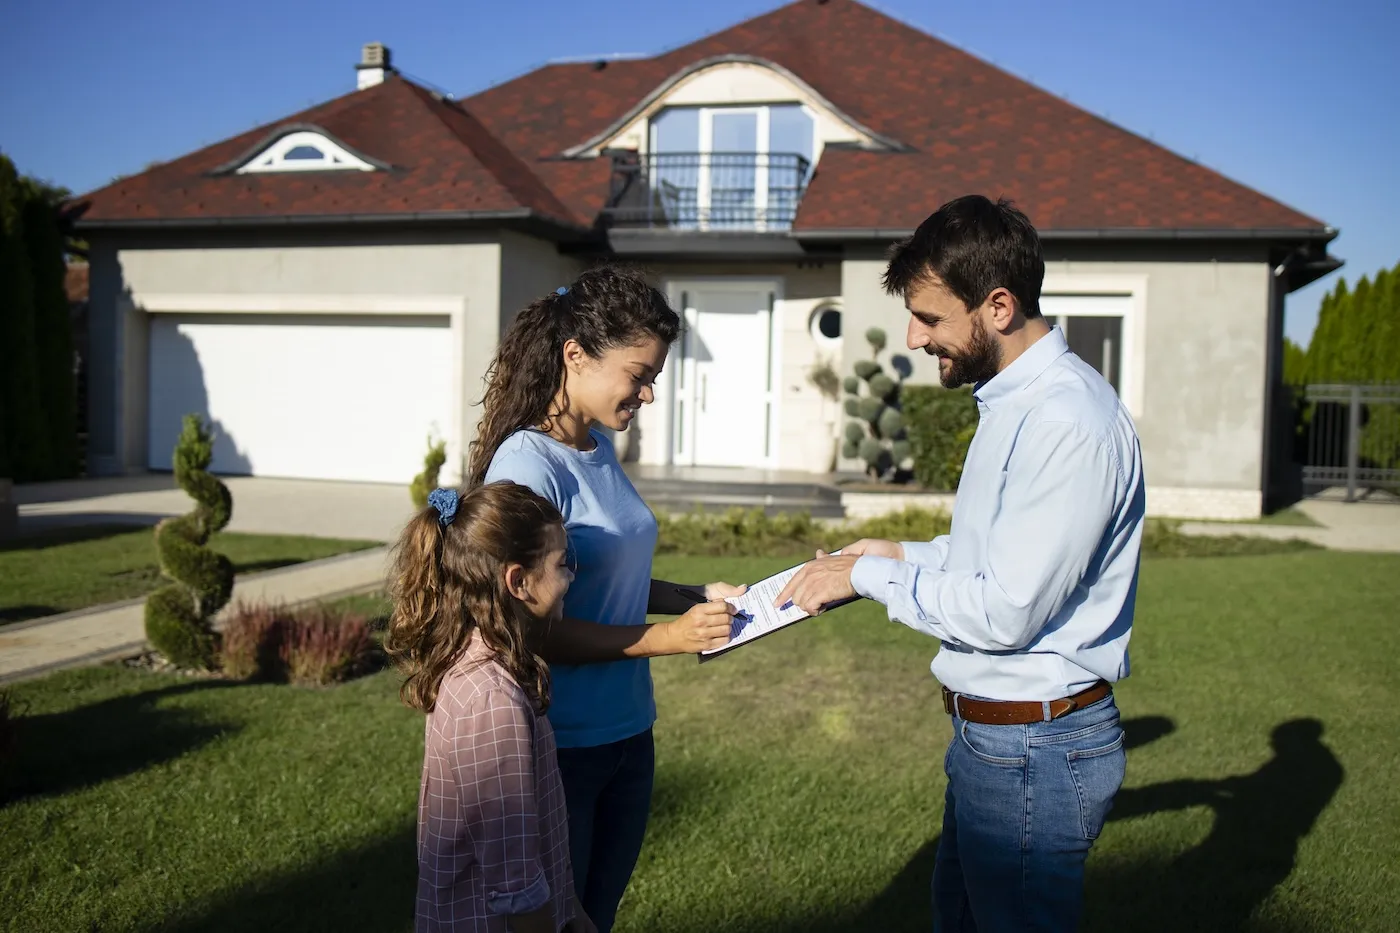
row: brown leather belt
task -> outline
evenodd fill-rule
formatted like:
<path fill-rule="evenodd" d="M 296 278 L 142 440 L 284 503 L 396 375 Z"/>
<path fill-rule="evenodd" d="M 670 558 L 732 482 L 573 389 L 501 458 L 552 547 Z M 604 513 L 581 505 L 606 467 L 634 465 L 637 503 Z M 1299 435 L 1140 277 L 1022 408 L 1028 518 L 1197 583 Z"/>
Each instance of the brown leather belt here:
<path fill-rule="evenodd" d="M 1101 681 L 1093 686 L 1072 696 L 1044 702 L 1036 701 L 996 701 L 973 699 L 961 694 L 956 694 L 944 687 L 942 691 L 945 712 L 971 722 L 992 725 L 1018 725 L 1053 720 L 1094 703 L 1111 694 L 1112 686 L 1106 681 Z"/>

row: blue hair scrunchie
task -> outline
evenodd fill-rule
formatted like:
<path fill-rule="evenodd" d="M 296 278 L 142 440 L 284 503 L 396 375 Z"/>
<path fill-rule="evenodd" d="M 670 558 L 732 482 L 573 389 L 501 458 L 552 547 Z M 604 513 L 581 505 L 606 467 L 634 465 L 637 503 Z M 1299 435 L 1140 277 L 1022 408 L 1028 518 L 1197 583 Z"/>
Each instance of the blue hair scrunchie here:
<path fill-rule="evenodd" d="M 455 489 L 445 488 L 437 488 L 428 495 L 428 502 L 439 514 L 439 524 L 443 527 L 450 525 L 458 511 L 459 497 Z"/>
<path fill-rule="evenodd" d="M 555 291 L 556 296 L 562 296 L 566 295 L 570 291 L 569 287 L 565 286 L 559 286 Z"/>

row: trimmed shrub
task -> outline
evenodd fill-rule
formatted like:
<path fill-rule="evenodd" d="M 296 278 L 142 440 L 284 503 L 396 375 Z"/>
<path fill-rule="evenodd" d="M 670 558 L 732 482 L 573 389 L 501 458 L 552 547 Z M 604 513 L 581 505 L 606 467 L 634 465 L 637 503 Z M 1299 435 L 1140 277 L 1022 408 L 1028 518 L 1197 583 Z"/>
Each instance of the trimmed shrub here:
<path fill-rule="evenodd" d="M 901 357 L 891 361 L 899 378 L 891 378 L 877 360 L 886 345 L 886 334 L 878 328 L 871 328 L 865 335 L 872 352 L 872 359 L 858 360 L 853 366 L 854 375 L 843 382 L 848 397 L 843 409 L 852 420 L 847 422 L 842 453 L 848 459 L 864 460 L 866 473 L 877 480 L 904 481 L 908 479 L 908 457 L 895 456 L 896 451 L 905 452 L 905 446 L 894 446 L 905 439 L 905 426 L 900 414 L 903 373 L 909 368 L 900 365 Z"/>
<path fill-rule="evenodd" d="M 919 484 L 931 490 L 956 491 L 966 453 L 979 419 L 978 410 L 969 386 L 951 390 L 941 386 L 905 386 L 901 393 L 907 434 L 912 450 L 914 477 Z"/>
<path fill-rule="evenodd" d="M 43 413 L 48 455 L 44 479 L 70 478 L 78 474 L 77 407 L 72 326 L 65 281 L 64 245 L 58 211 L 39 190 L 33 190 L 25 201 L 22 217 L 25 244 L 32 278 L 33 328 L 37 365 L 37 393 Z"/>
<path fill-rule="evenodd" d="M 367 620 L 359 616 L 341 615 L 330 609 L 318 606 L 299 612 L 292 620 L 285 643 L 285 654 L 287 671 L 292 682 L 303 685 L 323 686 L 346 680 L 367 670 L 375 648 Z"/>
<path fill-rule="evenodd" d="M 226 486 L 206 470 L 212 458 L 212 432 L 198 415 L 187 415 L 174 452 L 173 463 L 176 482 L 196 502 L 193 512 L 161 521 L 155 531 L 157 554 L 162 574 L 173 582 L 148 596 L 145 611 L 145 631 L 153 646 L 175 664 L 184 667 L 206 669 L 214 662 L 219 640 L 209 625 L 211 618 L 230 600 L 235 570 L 228 558 L 206 547 L 210 535 L 226 526 L 231 517 L 231 496 Z"/>
<path fill-rule="evenodd" d="M 445 441 L 441 440 L 434 442 L 431 435 L 428 439 L 428 450 L 424 460 L 424 470 L 413 478 L 410 487 L 410 493 L 415 509 L 422 510 L 427 504 L 428 496 L 438 485 L 440 473 L 446 459 Z"/>
<path fill-rule="evenodd" d="M 825 524 L 814 519 L 806 512 L 766 515 L 762 509 L 736 509 L 721 513 L 693 512 L 679 515 L 657 514 L 660 531 L 656 553 L 702 556 L 778 557 L 809 556 L 818 548 L 831 549 L 864 537 L 882 537 L 894 540 L 928 540 L 947 531 L 951 524 L 945 513 L 914 509 L 862 522 Z"/>
<path fill-rule="evenodd" d="M 9 476 L 19 483 L 46 479 L 50 464 L 49 441 L 40 386 L 35 329 L 34 287 L 24 232 L 23 213 L 28 194 L 13 164 L 7 157 L 0 155 L 0 432 L 4 437 L 7 462 L 0 464 L 0 476 Z"/>
<path fill-rule="evenodd" d="M 277 681 L 286 680 L 286 666 L 284 654 L 287 632 L 293 621 L 292 614 L 283 607 L 264 604 L 237 604 L 222 628 L 220 659 L 223 673 L 230 678 L 244 680 L 249 679 Z"/>

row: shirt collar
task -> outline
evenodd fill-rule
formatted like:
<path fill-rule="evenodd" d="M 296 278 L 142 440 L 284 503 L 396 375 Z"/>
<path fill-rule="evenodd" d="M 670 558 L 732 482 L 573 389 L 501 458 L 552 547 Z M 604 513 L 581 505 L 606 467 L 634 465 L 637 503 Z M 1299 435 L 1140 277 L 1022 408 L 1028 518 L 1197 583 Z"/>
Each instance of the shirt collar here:
<path fill-rule="evenodd" d="M 1014 361 L 994 377 L 976 385 L 973 393 L 980 406 L 989 409 L 995 408 L 997 404 L 1030 385 L 1053 363 L 1068 351 L 1067 342 L 1060 327 L 1054 325 L 1049 332 L 1030 346 Z"/>

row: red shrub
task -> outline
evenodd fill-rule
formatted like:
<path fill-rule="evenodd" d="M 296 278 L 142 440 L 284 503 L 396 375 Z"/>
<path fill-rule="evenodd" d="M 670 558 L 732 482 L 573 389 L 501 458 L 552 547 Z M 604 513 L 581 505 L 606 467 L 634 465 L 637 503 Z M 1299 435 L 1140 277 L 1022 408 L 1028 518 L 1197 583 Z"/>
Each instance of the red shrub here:
<path fill-rule="evenodd" d="M 222 669 L 226 676 L 237 679 L 281 680 L 286 678 L 284 646 L 293 615 L 285 607 L 276 605 L 238 603 L 222 629 L 221 661 Z"/>
<path fill-rule="evenodd" d="M 373 653 L 374 646 L 367 621 L 359 616 L 346 615 L 318 606 L 301 611 L 292 618 L 285 644 L 285 656 L 291 680 L 296 684 L 323 685 L 346 680 L 367 668 Z"/>

